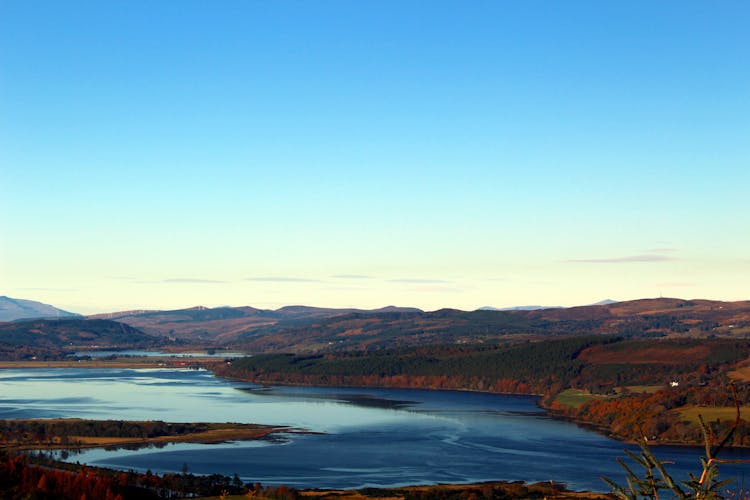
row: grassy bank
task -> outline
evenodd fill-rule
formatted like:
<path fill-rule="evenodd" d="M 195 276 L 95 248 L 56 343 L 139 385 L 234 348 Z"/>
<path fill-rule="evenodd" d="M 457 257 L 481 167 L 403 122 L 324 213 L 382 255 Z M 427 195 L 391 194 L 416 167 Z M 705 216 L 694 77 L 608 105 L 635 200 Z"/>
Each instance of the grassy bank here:
<path fill-rule="evenodd" d="M 340 500 L 401 500 L 424 499 L 462 500 L 472 498 L 521 499 L 573 499 L 606 500 L 616 498 L 612 495 L 592 492 L 576 492 L 567 490 L 564 485 L 551 482 L 529 484 L 518 481 L 512 482 L 493 482 L 458 485 L 451 484 L 423 486 L 411 486 L 399 488 L 368 488 L 356 490 L 298 490 L 282 487 L 281 491 L 273 487 L 259 490 L 252 490 L 242 495 L 223 495 L 200 498 L 196 500 L 245 500 L 249 498 L 260 499 L 281 499 Z"/>
<path fill-rule="evenodd" d="M 198 443 L 211 444 L 232 441 L 260 439 L 279 432 L 302 432 L 291 428 L 239 423 L 168 423 L 157 421 L 130 421 L 63 419 L 16 419 L 0 421 L 0 450 L 14 451 L 25 450 L 80 449 L 86 448 L 145 446 L 170 443 Z"/>

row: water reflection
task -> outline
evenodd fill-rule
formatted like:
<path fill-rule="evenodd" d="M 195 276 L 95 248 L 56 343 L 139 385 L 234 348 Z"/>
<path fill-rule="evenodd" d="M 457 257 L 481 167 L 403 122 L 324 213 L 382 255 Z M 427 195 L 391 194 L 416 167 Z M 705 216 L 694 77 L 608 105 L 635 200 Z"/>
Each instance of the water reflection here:
<path fill-rule="evenodd" d="M 384 396 L 375 396 L 366 394 L 335 392 L 312 392 L 309 387 L 306 392 L 295 392 L 293 388 L 261 387 L 241 388 L 241 390 L 250 392 L 254 395 L 276 397 L 282 397 L 286 399 L 293 398 L 300 400 L 331 400 L 342 403 L 368 408 L 397 409 L 401 409 L 417 405 L 418 401 L 399 400 L 389 399 Z"/>
<path fill-rule="evenodd" d="M 0 371 L 0 418 L 39 417 L 75 417 L 109 419 L 240 422 L 301 427 L 326 434 L 314 435 L 286 434 L 271 440 L 225 443 L 216 445 L 178 444 L 140 450 L 85 450 L 70 459 L 102 466 L 158 472 L 179 472 L 185 462 L 194 473 L 238 474 L 243 480 L 303 487 L 354 487 L 496 480 L 559 481 L 578 489 L 606 489 L 598 476 L 624 477 L 614 458 L 621 456 L 624 445 L 566 422 L 549 419 L 536 407 L 534 398 L 446 391 L 288 387 L 266 388 L 214 378 L 209 372 L 191 370 L 21 369 Z M 699 470 L 700 449 L 659 447 L 658 455 L 677 464 L 672 468 L 679 479 L 687 479 L 687 471 Z M 742 476 L 743 466 L 722 469 L 726 475 Z M 734 458 L 750 455 L 743 450 Z"/>
<path fill-rule="evenodd" d="M 135 350 L 99 350 L 97 351 L 83 351 L 75 352 L 73 356 L 82 358 L 87 357 L 94 358 L 117 357 L 163 357 L 186 358 L 202 357 L 205 358 L 232 358 L 250 356 L 246 353 L 231 351 L 216 351 L 194 352 L 169 352 L 157 351 Z"/>

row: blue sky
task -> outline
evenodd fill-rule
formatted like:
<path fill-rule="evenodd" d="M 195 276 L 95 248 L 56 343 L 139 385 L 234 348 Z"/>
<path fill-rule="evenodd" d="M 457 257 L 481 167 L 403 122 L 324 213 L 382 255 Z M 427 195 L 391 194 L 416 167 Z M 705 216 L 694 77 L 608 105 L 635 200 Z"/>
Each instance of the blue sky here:
<path fill-rule="evenodd" d="M 733 300 L 750 299 L 750 211 L 746 200 L 750 177 L 750 6 L 745 2 L 352 2 L 348 1 L 290 2 L 4 2 L 0 8 L 0 294 L 44 301 L 83 312 L 225 304 L 276 307 L 287 304 L 374 307 L 390 304 L 464 308 L 529 304 L 568 305 L 663 295 Z"/>

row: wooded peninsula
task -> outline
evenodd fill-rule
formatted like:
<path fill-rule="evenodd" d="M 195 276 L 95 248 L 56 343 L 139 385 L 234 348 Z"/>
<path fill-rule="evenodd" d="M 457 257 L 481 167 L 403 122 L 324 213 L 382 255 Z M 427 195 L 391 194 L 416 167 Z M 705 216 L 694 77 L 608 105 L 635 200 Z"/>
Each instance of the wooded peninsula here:
<path fill-rule="evenodd" d="M 266 384 L 320 385 L 468 390 L 495 393 L 540 395 L 540 405 L 555 415 L 588 425 L 617 439 L 634 441 L 643 436 L 658 444 L 703 444 L 703 436 L 697 414 L 702 415 L 718 436 L 732 424 L 735 406 L 729 383 L 736 386 L 739 401 L 745 404 L 750 396 L 750 366 L 747 361 L 750 351 L 750 342 L 743 340 L 717 339 L 638 339 L 602 335 L 494 345 L 428 346 L 372 352 L 331 353 L 314 355 L 268 354 L 213 364 L 211 368 L 220 376 Z M 733 437 L 732 446 L 750 446 L 750 428 L 743 418 Z"/>

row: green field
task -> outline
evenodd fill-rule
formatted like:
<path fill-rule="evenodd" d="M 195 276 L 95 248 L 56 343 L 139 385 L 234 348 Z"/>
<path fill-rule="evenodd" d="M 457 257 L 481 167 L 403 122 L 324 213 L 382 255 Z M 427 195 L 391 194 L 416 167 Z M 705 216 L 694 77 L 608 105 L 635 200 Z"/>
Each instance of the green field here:
<path fill-rule="evenodd" d="M 691 422 L 698 423 L 698 415 L 700 414 L 706 422 L 712 422 L 717 420 L 728 421 L 733 421 L 736 416 L 736 411 L 735 407 L 707 407 L 691 406 L 680 410 L 680 414 L 683 419 Z M 750 414 L 750 406 L 744 406 L 740 408 L 742 418 L 747 418 Z"/>
<path fill-rule="evenodd" d="M 587 391 L 576 389 L 566 389 L 556 396 L 555 401 L 560 404 L 574 408 L 578 408 L 593 398 L 604 398 L 607 396 L 599 395 L 594 395 Z"/>

